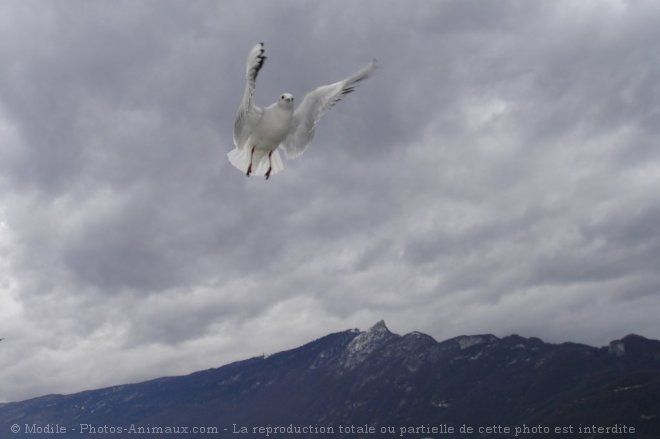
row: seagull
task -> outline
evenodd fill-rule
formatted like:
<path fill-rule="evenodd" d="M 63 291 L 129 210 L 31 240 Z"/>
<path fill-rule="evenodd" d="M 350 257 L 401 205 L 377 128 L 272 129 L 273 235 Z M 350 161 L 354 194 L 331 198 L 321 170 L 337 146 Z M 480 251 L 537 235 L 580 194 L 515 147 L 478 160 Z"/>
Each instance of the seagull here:
<path fill-rule="evenodd" d="M 280 172 L 284 167 L 277 148 L 282 145 L 288 159 L 295 159 L 304 152 L 314 136 L 316 124 L 323 114 L 329 110 L 346 95 L 354 91 L 355 86 L 372 75 L 377 67 L 377 62 L 374 58 L 370 63 L 353 75 L 340 81 L 319 87 L 305 95 L 302 101 L 294 111 L 294 97 L 289 93 L 283 93 L 276 102 L 265 108 L 257 107 L 254 102 L 254 95 L 257 77 L 265 62 L 264 43 L 257 43 L 248 53 L 246 68 L 246 87 L 234 123 L 234 149 L 227 154 L 230 163 L 248 176 L 253 175 L 264 175 L 267 181 L 272 174 Z"/>

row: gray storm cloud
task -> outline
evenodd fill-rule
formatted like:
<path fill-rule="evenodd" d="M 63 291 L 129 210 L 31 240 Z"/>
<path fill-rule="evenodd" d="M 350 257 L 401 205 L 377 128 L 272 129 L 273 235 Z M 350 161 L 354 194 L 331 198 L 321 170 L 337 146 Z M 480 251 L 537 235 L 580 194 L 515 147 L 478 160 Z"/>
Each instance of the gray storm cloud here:
<path fill-rule="evenodd" d="M 655 145 L 660 124 L 660 60 L 656 48 L 660 7 L 656 2 L 426 2 L 277 2 L 118 2 L 69 0 L 59 3 L 8 1 L 0 5 L 0 276 L 1 400 L 14 400 L 55 392 L 68 392 L 212 367 L 250 356 L 290 348 L 326 333 L 385 320 L 396 332 L 423 331 L 439 339 L 470 333 L 520 334 L 557 342 L 570 340 L 600 345 L 634 331 L 658 339 L 660 231 L 660 152 Z M 265 106 L 285 91 L 300 97 L 316 86 L 342 78 L 374 56 L 381 62 L 378 74 L 324 117 L 306 154 L 267 182 L 239 175 L 224 158 L 231 147 L 234 112 L 243 92 L 244 56 L 257 41 L 265 41 L 268 59 L 257 84 L 257 103 Z"/>

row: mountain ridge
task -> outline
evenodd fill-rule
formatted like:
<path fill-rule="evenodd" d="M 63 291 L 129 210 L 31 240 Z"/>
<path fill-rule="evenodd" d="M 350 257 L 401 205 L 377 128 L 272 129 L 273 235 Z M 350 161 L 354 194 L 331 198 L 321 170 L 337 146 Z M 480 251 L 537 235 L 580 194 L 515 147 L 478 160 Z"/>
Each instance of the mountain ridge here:
<path fill-rule="evenodd" d="M 432 337 L 416 331 L 403 335 L 391 333 L 382 319 L 366 331 L 350 330 L 329 334 L 298 347 L 266 356 L 254 357 L 186 375 L 162 378 L 63 395 L 50 395 L 0 405 L 0 433 L 17 424 L 23 431 L 30 425 L 61 425 L 68 430 L 57 437 L 80 437 L 79 425 L 208 425 L 227 428 L 228 438 L 234 425 L 262 426 L 283 424 L 333 426 L 362 424 L 373 427 L 450 424 L 455 426 L 485 424 L 515 426 L 534 423 L 553 426 L 593 423 L 597 425 L 624 424 L 637 428 L 636 438 L 660 429 L 660 342 L 633 333 L 599 348 L 577 343 L 549 344 L 536 337 L 525 338 L 515 334 L 500 338 L 491 334 L 463 335 L 439 342 Z M 336 435 L 332 437 L 364 437 L 353 434 Z"/>

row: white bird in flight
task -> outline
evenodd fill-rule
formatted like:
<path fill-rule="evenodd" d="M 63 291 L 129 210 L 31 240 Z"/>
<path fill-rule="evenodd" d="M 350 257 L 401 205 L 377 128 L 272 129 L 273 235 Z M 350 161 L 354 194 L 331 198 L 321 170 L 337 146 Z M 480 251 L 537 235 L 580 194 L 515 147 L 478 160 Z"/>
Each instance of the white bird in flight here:
<path fill-rule="evenodd" d="M 282 94 L 278 101 L 265 108 L 260 108 L 254 104 L 254 96 L 256 80 L 266 58 L 263 43 L 258 43 L 249 52 L 246 68 L 246 87 L 234 122 L 234 149 L 227 154 L 231 164 L 247 175 L 265 175 L 266 179 L 283 169 L 283 164 L 277 149 L 281 145 L 285 148 L 287 159 L 294 159 L 303 153 L 313 138 L 316 124 L 322 115 L 335 105 L 345 95 L 352 92 L 358 83 L 370 77 L 377 67 L 375 59 L 361 70 L 346 79 L 327 85 L 321 86 L 306 94 L 299 106 L 294 110 L 294 97 L 288 93 Z"/>

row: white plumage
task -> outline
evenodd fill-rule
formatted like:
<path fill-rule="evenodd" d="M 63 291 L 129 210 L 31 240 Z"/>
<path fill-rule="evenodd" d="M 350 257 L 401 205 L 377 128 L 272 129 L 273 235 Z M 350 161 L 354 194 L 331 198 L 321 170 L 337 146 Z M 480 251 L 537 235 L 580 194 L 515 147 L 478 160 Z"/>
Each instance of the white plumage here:
<path fill-rule="evenodd" d="M 246 69 L 246 87 L 234 122 L 234 149 L 228 153 L 228 158 L 232 165 L 248 175 L 265 175 L 266 179 L 283 169 L 282 160 L 277 149 L 283 145 L 287 158 L 294 159 L 303 153 L 313 138 L 316 124 L 322 115 L 336 104 L 345 95 L 353 91 L 356 84 L 370 77 L 377 67 L 375 59 L 361 70 L 344 80 L 331 84 L 322 86 L 306 94 L 301 103 L 294 111 L 293 96 L 288 93 L 282 94 L 278 101 L 265 108 L 260 108 L 254 104 L 254 95 L 256 80 L 266 58 L 264 54 L 264 43 L 259 43 L 252 48 L 248 55 Z"/>

